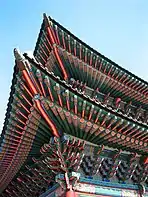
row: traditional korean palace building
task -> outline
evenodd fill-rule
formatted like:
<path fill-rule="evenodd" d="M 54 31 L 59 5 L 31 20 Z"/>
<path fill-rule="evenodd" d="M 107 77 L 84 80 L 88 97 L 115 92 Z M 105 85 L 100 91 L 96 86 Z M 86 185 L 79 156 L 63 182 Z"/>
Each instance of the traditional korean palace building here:
<path fill-rule="evenodd" d="M 44 14 L 44 18 L 37 41 L 34 52 L 34 58 L 30 57 L 26 54 L 22 54 L 16 49 L 14 49 L 15 63 L 12 84 L 3 128 L 0 140 L 0 197 L 89 197 L 94 196 L 101 197 L 105 196 L 110 197 L 143 197 L 148 196 L 148 83 L 121 67 L 98 52 L 83 42 L 54 20 Z"/>

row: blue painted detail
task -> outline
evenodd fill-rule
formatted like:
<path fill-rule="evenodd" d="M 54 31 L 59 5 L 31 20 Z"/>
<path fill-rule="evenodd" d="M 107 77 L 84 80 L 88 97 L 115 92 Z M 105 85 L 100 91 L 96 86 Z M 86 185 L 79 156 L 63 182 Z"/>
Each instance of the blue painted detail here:
<path fill-rule="evenodd" d="M 46 192 L 39 196 L 41 197 L 45 197 L 51 193 L 59 187 L 59 184 L 54 185 L 51 189 L 50 189 L 46 191 Z"/>
<path fill-rule="evenodd" d="M 121 196 L 121 190 L 110 188 L 112 189 L 102 188 L 98 187 L 100 188 L 96 188 L 95 192 L 96 190 L 95 194 L 101 195 L 99 194 L 104 195 L 109 195 L 114 197 L 118 197 Z"/>
<path fill-rule="evenodd" d="M 89 179 L 93 179 L 93 177 L 92 176 L 88 176 L 85 178 Z"/>
<path fill-rule="evenodd" d="M 80 182 L 84 183 L 82 182 L 87 183 L 97 185 L 105 186 L 118 188 L 122 188 L 131 189 L 138 190 L 138 186 L 137 185 L 127 184 L 123 184 L 110 182 L 97 180 L 84 178 L 82 177 L 80 177 Z"/>
<path fill-rule="evenodd" d="M 82 177 L 80 177 L 80 183 L 86 183 L 91 185 L 95 185 L 102 186 L 111 187 L 111 189 L 107 189 L 103 188 L 102 189 L 99 187 L 94 190 L 96 190 L 96 194 L 100 194 L 104 195 L 108 193 L 108 191 L 110 192 L 109 195 L 112 195 L 118 197 L 120 192 L 122 191 L 119 189 L 126 189 L 139 190 L 139 189 L 138 185 L 126 184 L 125 182 L 121 183 L 114 183 L 106 181 L 96 180 L 92 179 L 92 177 L 86 177 L 88 178 Z M 51 193 L 59 187 L 59 184 L 54 185 L 51 189 L 50 189 L 43 194 L 39 196 L 42 197 L 46 197 L 51 194 L 51 196 L 49 197 L 54 197 L 54 193 Z M 64 176 L 61 174 L 59 174 L 60 179 L 62 177 Z M 148 191 L 148 187 L 146 187 L 146 191 Z"/>

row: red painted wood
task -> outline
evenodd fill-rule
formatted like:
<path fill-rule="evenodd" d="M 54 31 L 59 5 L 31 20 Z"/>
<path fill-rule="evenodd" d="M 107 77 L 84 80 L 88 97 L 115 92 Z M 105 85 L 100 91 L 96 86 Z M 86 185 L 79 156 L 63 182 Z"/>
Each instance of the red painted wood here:
<path fill-rule="evenodd" d="M 148 156 L 146 159 L 145 157 L 144 164 L 148 164 Z"/>
<path fill-rule="evenodd" d="M 66 193 L 66 197 L 77 197 L 77 196 L 76 192 L 72 191 L 67 191 Z"/>

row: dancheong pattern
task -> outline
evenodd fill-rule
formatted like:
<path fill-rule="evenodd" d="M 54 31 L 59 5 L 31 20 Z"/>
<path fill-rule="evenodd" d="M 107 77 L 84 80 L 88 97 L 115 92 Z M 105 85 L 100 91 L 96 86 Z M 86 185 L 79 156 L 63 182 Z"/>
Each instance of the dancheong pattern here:
<path fill-rule="evenodd" d="M 14 49 L 15 62 L 14 71 L 11 89 L 4 125 L 0 139 L 0 197 L 65 197 L 118 196 L 133 197 L 148 196 L 148 83 L 118 65 L 101 54 L 79 39 L 50 17 L 44 14 L 44 18 L 36 44 L 33 58 L 21 53 L 18 49 Z"/>

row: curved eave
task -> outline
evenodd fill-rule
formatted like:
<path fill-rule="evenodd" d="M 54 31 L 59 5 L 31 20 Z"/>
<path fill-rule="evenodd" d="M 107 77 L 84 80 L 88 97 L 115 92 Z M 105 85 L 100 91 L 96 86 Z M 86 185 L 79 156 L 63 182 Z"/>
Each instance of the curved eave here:
<path fill-rule="evenodd" d="M 9 117 L 10 117 L 11 105 L 13 101 L 12 95 L 13 95 L 15 88 L 14 86 L 16 85 L 16 76 L 18 72 L 18 70 L 16 65 L 15 63 L 14 69 L 12 83 L 10 90 L 10 93 L 7 106 L 5 117 L 4 124 L 1 135 L 0 142 L 0 146 L 1 148 L 1 144 L 4 138 L 6 128 Z"/>
<path fill-rule="evenodd" d="M 146 130 L 147 126 L 142 124 L 143 123 L 136 122 L 132 120 L 129 118 L 127 117 L 129 116 L 124 116 L 120 113 L 116 112 L 115 111 L 108 108 L 109 107 L 104 107 L 103 105 L 99 105 L 99 106 L 101 109 L 105 109 L 108 113 L 115 114 L 113 115 L 118 116 L 128 121 L 132 121 L 134 125 L 134 123 L 135 123 L 140 126 L 145 128 Z M 44 70 L 44 67 L 40 65 L 35 62 L 34 63 L 34 59 L 32 59 L 26 54 L 24 54 L 25 58 L 29 60 L 32 64 L 36 64 L 34 65 L 44 73 L 46 74 L 50 74 L 49 73 L 45 68 Z M 51 78 L 56 81 L 61 85 L 66 88 L 67 88 L 68 85 L 64 84 L 66 83 L 58 77 L 53 74 L 54 75 L 50 75 Z M 70 87 L 70 91 L 75 94 L 77 93 L 78 95 L 84 99 L 84 96 L 75 89 L 71 88 Z M 85 100 L 89 102 L 93 105 L 94 103 L 94 100 L 89 97 L 91 96 L 85 96 Z M 97 102 L 95 102 L 96 106 L 97 104 Z"/>
<path fill-rule="evenodd" d="M 18 64 L 20 58 L 14 67 L 14 72 L 12 82 L 10 95 L 7 110 L 3 129 L 2 134 L 0 139 L 1 141 L 0 148 L 1 152 L 0 153 L 1 159 L 0 163 L 1 167 L 0 172 L 0 192 L 4 189 L 11 180 L 16 174 L 21 166 L 31 157 L 34 155 L 36 156 L 40 156 L 40 152 L 38 146 L 42 146 L 46 142 L 48 142 L 51 136 L 48 129 L 48 135 L 40 138 L 39 122 L 42 118 L 41 116 L 36 118 L 36 122 L 33 122 L 33 114 L 36 109 L 33 104 L 31 93 L 26 85 L 22 82 L 23 78 L 21 74 L 21 69 Z M 35 123 L 37 123 L 39 127 L 35 127 Z M 25 88 L 21 91 L 20 87 Z"/>
<path fill-rule="evenodd" d="M 52 21 L 53 24 L 56 25 L 62 30 L 72 37 L 78 42 L 82 45 L 84 46 L 94 53 L 114 66 L 130 76 L 133 77 L 142 83 L 143 83 L 148 86 L 148 82 L 144 80 L 127 70 L 120 66 L 116 63 L 111 60 L 97 51 L 81 40 L 73 34 L 68 30 L 61 25 L 56 21 L 49 16 L 49 20 Z M 39 46 L 39 43 L 41 38 L 42 32 L 44 29 L 45 25 L 45 21 L 43 19 L 43 22 L 41 26 L 40 32 L 37 40 L 34 52 L 34 55 L 35 57 Z"/>
<path fill-rule="evenodd" d="M 45 75 L 50 76 L 50 78 L 55 82 L 53 83 L 58 83 L 59 85 L 65 89 L 69 89 L 72 94 L 75 95 L 80 96 L 78 97 L 82 99 L 83 100 L 84 100 L 90 104 L 100 108 L 101 109 L 106 113 L 113 114 L 111 115 L 116 116 L 127 121 L 131 121 L 130 122 L 132 121 L 127 118 L 129 117 L 123 117 L 122 114 L 118 114 L 118 113 L 112 110 L 111 110 L 104 106 L 96 102 L 89 97 L 82 94 L 75 89 L 74 89 L 70 86 L 68 84 L 67 85 L 65 81 L 61 81 L 59 77 L 57 77 L 53 74 L 50 73 L 43 67 L 35 62 L 33 61 L 35 60 L 31 59 L 26 55 L 25 54 L 26 59 L 28 59 L 30 63 L 36 67 L 37 69 L 39 68 Z M 143 127 L 142 125 L 138 124 L 139 125 Z M 145 130 L 147 128 L 146 126 Z"/>
<path fill-rule="evenodd" d="M 69 80 L 72 78 L 76 80 L 78 80 L 90 88 L 94 89 L 95 91 L 97 86 L 99 90 L 102 94 L 106 94 L 111 93 L 109 94 L 113 96 L 111 97 L 122 97 L 124 102 L 132 101 L 133 105 L 138 106 L 142 106 L 142 108 L 146 110 L 148 107 L 147 101 L 147 97 L 144 95 L 127 86 L 122 87 L 122 83 L 112 77 L 109 76 L 101 72 L 85 63 L 61 48 L 62 47 L 58 47 L 58 50 L 62 61 L 68 75 Z M 50 72 L 54 72 L 55 74 L 56 75 L 62 77 L 61 70 L 58 66 L 58 61 L 57 63 L 56 58 L 54 55 L 53 51 L 52 51 L 49 56 L 47 61 L 46 66 Z M 131 97 L 130 98 L 130 94 L 135 94 Z M 115 87 L 117 83 L 118 85 L 119 86 Z M 102 81 L 104 82 L 102 84 L 101 80 Z M 86 67 L 86 69 L 83 68 Z"/>

